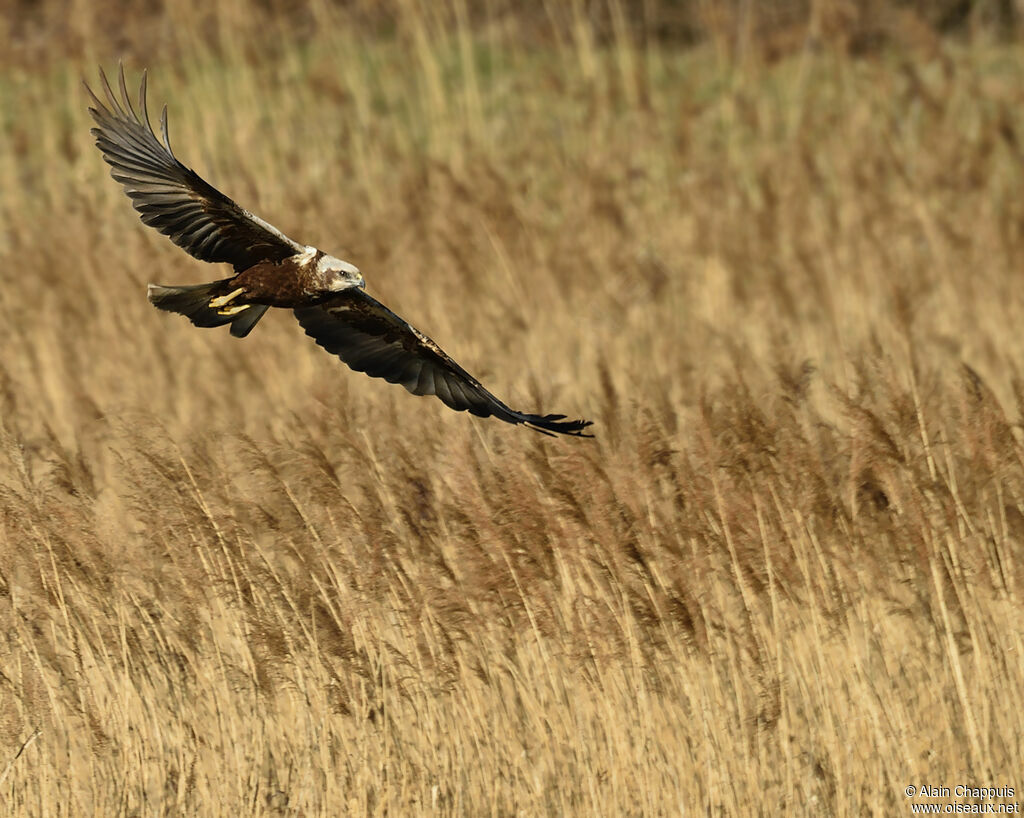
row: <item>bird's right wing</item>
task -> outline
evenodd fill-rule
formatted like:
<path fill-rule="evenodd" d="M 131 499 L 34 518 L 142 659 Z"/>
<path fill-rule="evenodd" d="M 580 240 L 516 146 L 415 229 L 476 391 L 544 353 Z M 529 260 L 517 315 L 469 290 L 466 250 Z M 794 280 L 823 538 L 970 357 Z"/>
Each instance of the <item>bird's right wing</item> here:
<path fill-rule="evenodd" d="M 294 313 L 307 335 L 354 370 L 401 385 L 414 395 L 435 395 L 455 411 L 467 410 L 480 417 L 492 416 L 512 424 L 523 424 L 537 431 L 587 437 L 583 430 L 592 423 L 585 420 L 565 420 L 565 414 L 535 415 L 512 410 L 492 394 L 452 359 L 433 341 L 361 289 L 353 288 L 338 293 L 319 304 L 295 309 Z"/>
<path fill-rule="evenodd" d="M 169 237 L 174 243 L 202 261 L 231 263 L 239 272 L 263 260 L 280 261 L 306 249 L 271 225 L 242 208 L 176 159 L 170 147 L 165 106 L 161 116 L 162 143 L 157 137 L 150 123 L 146 106 L 146 73 L 142 74 L 137 113 L 130 102 L 122 66 L 119 72 L 120 101 L 115 95 L 101 68 L 100 77 L 108 102 L 107 106 L 85 85 L 95 105 L 88 110 L 98 126 L 91 131 L 104 158 L 112 169 L 111 176 L 122 184 L 143 222 Z"/>

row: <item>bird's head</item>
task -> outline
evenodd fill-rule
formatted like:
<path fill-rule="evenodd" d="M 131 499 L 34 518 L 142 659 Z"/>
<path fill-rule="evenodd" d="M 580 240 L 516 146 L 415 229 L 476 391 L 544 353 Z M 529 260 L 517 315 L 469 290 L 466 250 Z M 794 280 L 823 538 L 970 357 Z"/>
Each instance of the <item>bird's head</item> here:
<path fill-rule="evenodd" d="M 333 292 L 337 292 L 352 288 L 365 288 L 364 277 L 356 266 L 350 263 L 329 255 L 324 255 L 317 263 L 318 271 L 322 278 L 324 289 Z"/>

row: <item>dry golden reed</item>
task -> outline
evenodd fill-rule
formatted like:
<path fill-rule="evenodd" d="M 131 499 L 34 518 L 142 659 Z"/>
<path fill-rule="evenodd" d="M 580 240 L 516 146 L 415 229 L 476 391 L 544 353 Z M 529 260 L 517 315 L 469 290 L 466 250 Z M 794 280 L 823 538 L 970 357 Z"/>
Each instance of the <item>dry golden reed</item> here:
<path fill-rule="evenodd" d="M 832 48 L 805 48 L 774 62 L 709 43 L 688 48 L 632 36 L 626 11 L 613 1 L 606 33 L 591 26 L 582 3 L 547 5 L 534 30 L 513 15 L 404 1 L 387 26 L 317 3 L 302 6 L 302 36 L 274 17 L 253 25 L 242 3 L 165 8 L 148 53 L 96 36 L 86 5 L 74 4 L 46 59 L 5 69 L 0 84 L 0 796 L 9 815 L 908 815 L 907 785 L 1024 786 L 1024 617 L 1024 445 L 1022 441 L 1024 54 L 1017 45 L 933 39 L 860 57 Z M 80 78 L 123 57 L 132 82 L 148 66 L 151 105 L 169 102 L 171 140 L 181 158 L 238 201 L 297 238 L 359 264 L 372 291 L 436 340 L 512 406 L 595 419 L 595 441 L 554 439 L 465 415 L 350 371 L 307 340 L 287 313 L 272 314 L 243 342 L 157 312 L 145 300 L 145 283 L 190 284 L 220 276 L 142 225 L 92 145 Z"/>

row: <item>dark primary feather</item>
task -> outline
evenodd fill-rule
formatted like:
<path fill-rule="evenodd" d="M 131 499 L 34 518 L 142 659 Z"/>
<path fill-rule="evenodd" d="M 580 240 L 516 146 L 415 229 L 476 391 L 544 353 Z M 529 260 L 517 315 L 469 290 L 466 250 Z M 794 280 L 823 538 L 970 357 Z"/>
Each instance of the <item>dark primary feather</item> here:
<path fill-rule="evenodd" d="M 350 289 L 337 294 L 315 306 L 298 308 L 293 311 L 304 331 L 326 350 L 336 355 L 352 369 L 401 385 L 415 395 L 435 395 L 456 412 L 466 410 L 480 417 L 492 416 L 513 424 L 524 424 L 538 431 L 588 437 L 583 431 L 592 422 L 583 420 L 566 420 L 564 415 L 537 415 L 518 412 L 507 407 L 454 361 L 429 338 L 360 289 Z"/>
<path fill-rule="evenodd" d="M 113 178 L 122 184 L 145 224 L 152 226 L 195 257 L 203 261 L 231 263 L 239 272 L 262 260 L 280 261 L 305 249 L 275 228 L 242 208 L 177 160 L 170 147 L 165 106 L 161 116 L 162 143 L 157 137 L 150 123 L 146 106 L 146 73 L 142 75 L 137 111 L 132 106 L 127 90 L 123 67 L 119 71 L 120 101 L 115 95 L 101 68 L 100 77 L 108 100 L 105 106 L 86 84 L 95 106 L 89 109 L 97 125 L 91 131 L 104 158 L 111 167 Z"/>

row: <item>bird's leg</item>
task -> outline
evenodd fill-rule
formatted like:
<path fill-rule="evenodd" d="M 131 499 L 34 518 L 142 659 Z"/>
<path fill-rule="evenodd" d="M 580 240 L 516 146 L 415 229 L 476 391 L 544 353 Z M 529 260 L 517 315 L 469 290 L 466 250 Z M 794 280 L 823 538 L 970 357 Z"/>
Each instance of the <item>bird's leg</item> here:
<path fill-rule="evenodd" d="M 228 294 L 223 296 L 213 298 L 208 302 L 208 306 L 214 309 L 218 309 L 223 307 L 237 297 L 245 292 L 245 287 L 240 287 Z"/>

